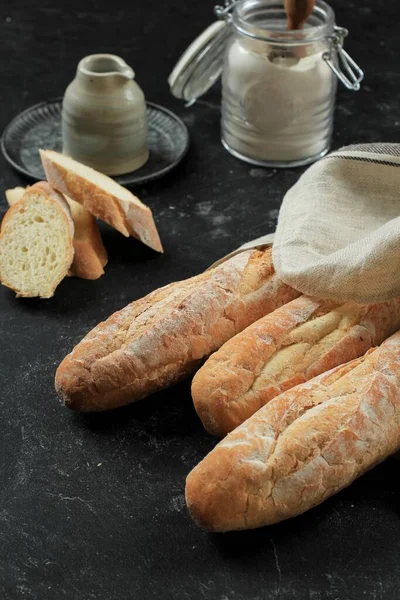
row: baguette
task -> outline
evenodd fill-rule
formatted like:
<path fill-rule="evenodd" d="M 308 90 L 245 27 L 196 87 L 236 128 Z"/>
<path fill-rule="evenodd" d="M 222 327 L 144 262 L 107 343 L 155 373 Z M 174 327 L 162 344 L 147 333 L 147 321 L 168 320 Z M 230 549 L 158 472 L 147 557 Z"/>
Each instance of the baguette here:
<path fill-rule="evenodd" d="M 262 316 L 299 295 L 297 291 L 283 283 L 277 277 L 272 266 L 271 249 L 263 251 L 246 251 L 228 260 L 219 266 L 193 278 L 169 285 L 129 305 L 92 330 L 61 363 L 56 374 L 56 390 L 67 406 L 78 411 L 101 411 L 124 405 L 174 384 L 192 374 L 208 356 L 231 337 Z"/>
<path fill-rule="evenodd" d="M 96 279 L 104 274 L 104 267 L 107 263 L 107 252 L 102 242 L 101 236 L 95 218 L 81 205 L 70 198 L 63 196 L 69 207 L 71 216 L 74 223 L 74 237 L 73 241 L 74 249 L 74 260 L 67 275 L 92 280 Z M 31 188 L 16 187 L 5 191 L 7 203 L 11 206 L 21 199 L 27 189 Z M 50 195 L 57 194 L 46 182 L 38 182 L 31 187 L 34 188 L 42 188 Z"/>
<path fill-rule="evenodd" d="M 376 346 L 400 328 L 400 298 L 379 304 L 365 305 L 350 303 L 339 305 L 332 302 L 301 296 L 251 325 L 226 343 L 220 350 L 213 354 L 195 376 L 192 385 L 192 394 L 195 408 L 207 431 L 218 437 L 222 437 L 239 425 L 277 395 L 322 373 L 362 355 L 371 347 Z"/>
<path fill-rule="evenodd" d="M 17 297 L 35 297 L 48 298 L 52 297 L 57 286 L 68 272 L 74 257 L 73 241 L 74 227 L 67 204 L 62 196 L 44 187 L 31 187 L 24 193 L 23 197 L 9 208 L 2 222 L 0 237 L 0 279 L 2 284 L 16 292 Z"/>
<path fill-rule="evenodd" d="M 150 247 L 159 252 L 163 251 L 151 210 L 129 191 L 107 176 L 66 156 L 53 151 L 41 150 L 40 153 L 47 180 L 53 188 L 83 205 L 92 214 L 115 228 L 127 237 L 132 235 Z"/>
<path fill-rule="evenodd" d="M 365 355 L 278 396 L 226 437 L 188 475 L 186 485 L 186 500 L 190 513 L 198 525 L 210 531 L 225 531 L 255 528 L 275 523 L 302 513 L 320 503 L 348 485 L 365 472 L 400 448 L 400 331 L 376 349 L 368 351 Z"/>

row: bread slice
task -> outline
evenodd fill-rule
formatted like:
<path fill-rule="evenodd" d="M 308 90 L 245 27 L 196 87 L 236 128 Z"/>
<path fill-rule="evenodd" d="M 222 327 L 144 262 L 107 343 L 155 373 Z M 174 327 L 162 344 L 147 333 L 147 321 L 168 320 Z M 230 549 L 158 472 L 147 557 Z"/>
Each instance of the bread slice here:
<path fill-rule="evenodd" d="M 115 228 L 127 237 L 130 235 L 135 237 L 150 247 L 159 252 L 163 251 L 151 210 L 127 189 L 121 186 L 112 179 L 97 171 L 55 151 L 41 150 L 40 153 L 42 162 L 49 184 L 55 189 L 83 205 L 94 215 Z"/>
<path fill-rule="evenodd" d="M 86 279 L 92 280 L 97 279 L 104 274 L 104 267 L 107 263 L 108 259 L 107 252 L 103 244 L 100 232 L 94 216 L 80 204 L 65 195 L 65 198 L 68 203 L 75 228 L 74 241 L 73 240 L 75 253 L 74 260 L 71 266 L 71 275 Z"/>
<path fill-rule="evenodd" d="M 362 357 L 321 375 L 278 396 L 232 432 L 209 453 L 190 473 L 186 482 L 186 501 L 192 516 L 199 526 L 211 531 L 224 531 L 255 528 L 271 524 L 301 514 L 347 486 L 366 471 L 400 449 L 400 331 L 376 349 L 370 350 Z"/>
<path fill-rule="evenodd" d="M 29 189 L 29 185 L 27 188 L 21 187 L 16 187 L 5 191 L 7 202 L 10 207 L 14 204 L 19 200 L 21 199 L 27 189 Z"/>
<path fill-rule="evenodd" d="M 44 189 L 36 188 L 30 188 L 24 194 L 7 212 L 2 223 L 0 233 L 0 280 L 2 284 L 15 291 L 18 297 L 36 297 L 47 298 L 52 297 L 57 286 L 66 275 L 73 260 L 74 253 L 73 242 L 74 226 L 67 203 L 59 194 L 49 194 Z"/>
<path fill-rule="evenodd" d="M 101 235 L 97 225 L 96 220 L 82 205 L 69 198 L 64 196 L 64 198 L 68 204 L 74 224 L 74 259 L 68 275 L 91 280 L 97 279 L 104 274 L 104 267 L 107 263 L 107 252 L 102 242 Z M 22 198 L 26 188 L 17 187 L 12 189 L 6 190 L 6 198 L 10 206 Z M 40 182 L 31 187 L 43 187 L 44 182 Z M 54 192 L 49 185 L 48 190 Z"/>

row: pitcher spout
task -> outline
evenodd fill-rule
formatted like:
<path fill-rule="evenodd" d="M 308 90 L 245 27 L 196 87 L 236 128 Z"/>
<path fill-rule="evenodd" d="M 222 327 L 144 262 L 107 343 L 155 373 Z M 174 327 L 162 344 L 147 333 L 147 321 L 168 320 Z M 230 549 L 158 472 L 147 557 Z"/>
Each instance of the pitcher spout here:
<path fill-rule="evenodd" d="M 94 54 L 86 57 L 79 62 L 78 67 L 78 76 L 103 79 L 110 78 L 121 78 L 126 80 L 130 80 L 134 79 L 134 72 L 130 66 L 120 57 L 112 54 Z"/>

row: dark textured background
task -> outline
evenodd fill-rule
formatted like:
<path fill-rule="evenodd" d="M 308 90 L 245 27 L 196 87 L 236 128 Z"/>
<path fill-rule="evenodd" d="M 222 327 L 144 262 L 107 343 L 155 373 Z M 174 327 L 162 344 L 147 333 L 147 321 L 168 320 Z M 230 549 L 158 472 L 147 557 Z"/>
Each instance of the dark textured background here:
<path fill-rule="evenodd" d="M 18 300 L 5 287 L 0 289 L 0 598 L 46 600 L 204 599 L 217 600 L 304 600 L 387 600 L 400 598 L 399 463 L 391 459 L 318 508 L 297 519 L 259 531 L 209 536 L 196 528 L 186 512 L 183 495 L 185 475 L 215 444 L 202 429 L 191 405 L 188 383 L 134 405 L 105 415 L 78 416 L 60 406 L 52 388 L 55 366 L 92 326 L 129 302 L 172 280 L 192 276 L 237 245 L 273 229 L 283 194 L 297 179 L 302 170 L 273 171 L 253 168 L 227 155 L 219 142 L 219 97 L 217 89 L 188 110 L 170 96 L 166 79 L 178 56 L 196 34 L 212 20 L 212 3 L 175 0 L 126 2 L 119 0 L 53 1 L 3 0 L 0 9 L 0 129 L 20 111 L 41 100 L 61 95 L 72 77 L 78 60 L 91 52 L 114 52 L 124 57 L 133 67 L 148 99 L 174 109 L 185 121 L 191 133 L 191 150 L 182 165 L 172 174 L 154 184 L 134 190 L 153 210 L 166 251 L 161 257 L 108 228 L 102 228 L 110 259 L 105 276 L 96 282 L 66 279 L 51 300 Z M 400 141 L 399 10 L 396 0 L 354 2 L 335 0 L 337 22 L 352 31 L 346 47 L 366 71 L 365 85 L 358 94 L 339 89 L 334 146 L 363 141 Z M 24 182 L 0 159 L 1 217 L 5 210 L 4 189 Z"/>

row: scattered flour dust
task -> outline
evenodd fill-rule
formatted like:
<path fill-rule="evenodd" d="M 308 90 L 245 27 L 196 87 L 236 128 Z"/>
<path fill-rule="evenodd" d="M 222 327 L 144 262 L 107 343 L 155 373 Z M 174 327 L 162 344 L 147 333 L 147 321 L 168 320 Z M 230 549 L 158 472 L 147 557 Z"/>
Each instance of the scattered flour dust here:
<path fill-rule="evenodd" d="M 185 499 L 184 494 L 180 494 L 175 496 L 171 499 L 169 504 L 171 509 L 175 512 L 181 512 L 182 510 L 185 506 Z"/>

